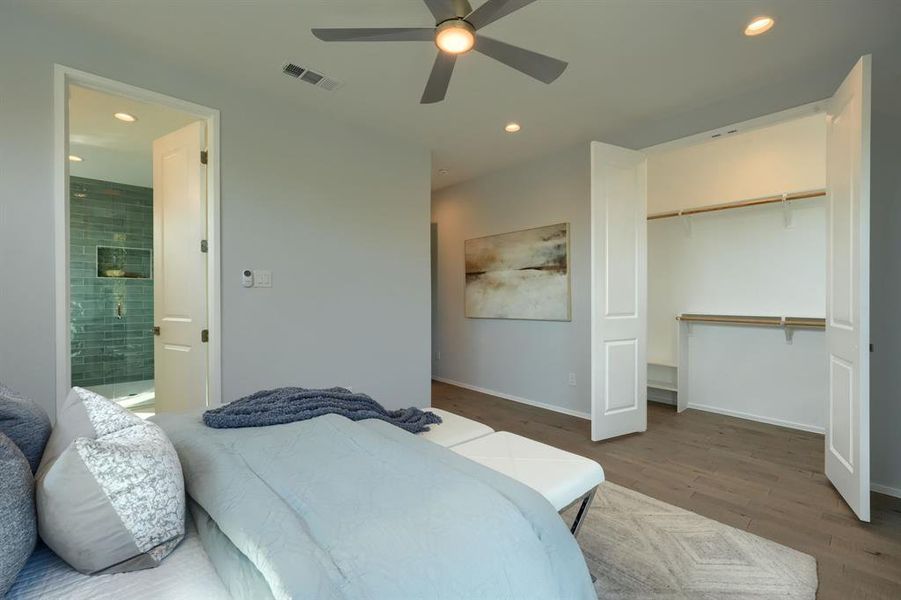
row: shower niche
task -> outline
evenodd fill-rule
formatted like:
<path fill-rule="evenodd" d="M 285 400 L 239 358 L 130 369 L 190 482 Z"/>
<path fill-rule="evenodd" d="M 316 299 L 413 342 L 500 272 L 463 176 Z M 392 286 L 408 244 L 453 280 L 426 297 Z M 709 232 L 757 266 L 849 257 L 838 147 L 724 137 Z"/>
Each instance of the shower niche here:
<path fill-rule="evenodd" d="M 104 278 L 152 279 L 152 250 L 148 249 L 105 246 L 96 246 L 96 269 L 97 277 Z"/>

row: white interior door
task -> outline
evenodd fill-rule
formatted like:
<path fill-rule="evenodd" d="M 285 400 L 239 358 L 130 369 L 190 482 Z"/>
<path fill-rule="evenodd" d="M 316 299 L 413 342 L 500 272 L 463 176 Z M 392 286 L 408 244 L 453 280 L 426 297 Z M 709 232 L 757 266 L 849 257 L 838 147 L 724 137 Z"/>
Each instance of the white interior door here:
<path fill-rule="evenodd" d="M 153 148 L 154 242 L 154 321 L 159 333 L 155 337 L 155 402 L 157 412 L 178 411 L 207 406 L 207 346 L 201 339 L 207 327 L 207 292 L 206 253 L 202 252 L 201 242 L 206 239 L 206 177 L 200 154 L 205 147 L 205 127 L 203 122 L 196 122 L 154 141 Z"/>
<path fill-rule="evenodd" d="M 644 430 L 647 426 L 647 279 L 646 158 L 642 153 L 592 141 L 591 148 L 591 238 L 592 366 L 591 389 L 592 440 L 599 440 Z"/>
<path fill-rule="evenodd" d="M 826 333 L 829 365 L 829 391 L 825 443 L 825 471 L 827 476 L 861 520 L 870 521 L 869 405 L 869 195 L 871 68 L 870 56 L 864 56 L 853 68 L 830 101 L 827 118 L 827 186 L 828 190 L 827 245 L 827 323 Z"/>

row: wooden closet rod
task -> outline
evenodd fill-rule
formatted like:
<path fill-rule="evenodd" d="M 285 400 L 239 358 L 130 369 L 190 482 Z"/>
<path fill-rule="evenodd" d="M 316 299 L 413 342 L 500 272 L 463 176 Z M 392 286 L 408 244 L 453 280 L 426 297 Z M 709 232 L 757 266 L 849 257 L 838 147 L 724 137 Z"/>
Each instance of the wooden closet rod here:
<path fill-rule="evenodd" d="M 647 220 L 651 220 L 675 217 L 740 208 L 768 204 L 783 202 L 783 196 L 780 195 L 720 204 L 694 208 L 685 209 L 677 211 L 669 211 L 651 214 L 647 216 Z M 787 194 L 784 198 L 785 201 L 791 201 L 818 198 L 826 195 L 826 191 L 821 189 Z"/>
<path fill-rule="evenodd" d="M 687 314 L 676 315 L 676 320 L 690 322 L 714 323 L 786 328 L 825 329 L 825 319 L 821 318 L 799 317 L 749 316 L 743 315 Z"/>

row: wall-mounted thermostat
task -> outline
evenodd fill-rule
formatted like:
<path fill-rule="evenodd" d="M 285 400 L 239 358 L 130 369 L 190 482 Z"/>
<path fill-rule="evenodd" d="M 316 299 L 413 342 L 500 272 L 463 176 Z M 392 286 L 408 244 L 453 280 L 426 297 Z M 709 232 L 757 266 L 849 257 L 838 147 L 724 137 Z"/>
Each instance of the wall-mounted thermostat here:
<path fill-rule="evenodd" d="M 254 279 L 253 272 L 246 269 L 242 271 L 242 286 L 246 288 L 253 287 L 254 283 Z"/>

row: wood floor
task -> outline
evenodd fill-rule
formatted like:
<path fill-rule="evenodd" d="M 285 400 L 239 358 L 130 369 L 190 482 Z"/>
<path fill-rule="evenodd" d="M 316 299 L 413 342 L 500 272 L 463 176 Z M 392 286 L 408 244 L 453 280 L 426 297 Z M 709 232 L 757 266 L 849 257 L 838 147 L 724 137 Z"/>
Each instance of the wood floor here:
<path fill-rule="evenodd" d="M 591 442 L 588 421 L 433 381 L 432 405 L 482 422 L 496 429 L 514 432 L 596 460 L 603 466 L 608 480 L 653 497 L 810 554 L 818 560 L 819 599 L 901 599 L 901 500 L 874 493 L 871 524 L 860 524 L 823 475 L 823 436 L 694 410 L 677 415 L 672 407 L 649 403 L 647 432 L 601 442 Z"/>

